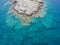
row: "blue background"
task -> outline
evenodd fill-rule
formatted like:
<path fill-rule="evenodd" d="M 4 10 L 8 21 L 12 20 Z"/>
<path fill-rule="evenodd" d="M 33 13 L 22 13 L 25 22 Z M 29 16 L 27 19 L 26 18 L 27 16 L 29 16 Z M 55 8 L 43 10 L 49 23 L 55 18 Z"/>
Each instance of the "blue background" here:
<path fill-rule="evenodd" d="M 38 18 L 34 20 L 36 21 L 30 24 L 32 25 L 24 27 L 20 24 L 20 23 L 18 19 L 17 19 L 13 16 L 12 15 L 12 14 L 7 15 L 8 9 L 9 9 L 11 5 L 7 4 L 9 5 L 4 6 L 4 4 L 9 0 L 0 0 L 0 45 L 60 45 L 60 0 L 46 0 L 48 6 L 47 9 L 49 10 L 46 10 L 47 14 L 44 18 Z M 6 22 L 8 16 L 8 18 L 9 22 L 7 24 Z"/>

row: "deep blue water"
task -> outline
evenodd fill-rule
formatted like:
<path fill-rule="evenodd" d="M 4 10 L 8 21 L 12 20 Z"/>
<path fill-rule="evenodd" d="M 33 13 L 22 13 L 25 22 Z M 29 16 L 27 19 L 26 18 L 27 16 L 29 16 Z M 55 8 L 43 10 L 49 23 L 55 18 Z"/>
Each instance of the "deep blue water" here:
<path fill-rule="evenodd" d="M 3 6 L 4 3 L 8 1 L 6 0 L 0 0 L 0 45 L 60 45 L 60 0 L 46 0 L 48 6 L 47 9 L 49 9 L 45 12 L 47 12 L 47 14 L 44 18 L 40 19 L 40 18 L 35 19 L 35 22 L 33 23 L 31 23 L 31 25 L 26 27 L 22 27 L 22 26 L 19 21 L 19 20 L 15 18 L 15 17 L 10 14 L 7 16 L 8 8 L 9 10 L 10 5 L 8 4 L 7 6 Z M 6 18 L 8 17 L 9 22 L 7 26 L 6 22 Z"/>

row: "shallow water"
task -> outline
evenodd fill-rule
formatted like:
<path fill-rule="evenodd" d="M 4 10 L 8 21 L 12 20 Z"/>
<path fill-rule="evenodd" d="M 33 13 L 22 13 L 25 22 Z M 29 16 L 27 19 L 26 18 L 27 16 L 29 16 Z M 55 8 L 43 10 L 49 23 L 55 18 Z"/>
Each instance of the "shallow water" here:
<path fill-rule="evenodd" d="M 45 12 L 47 12 L 47 14 L 44 18 L 40 18 L 34 19 L 36 20 L 32 23 L 31 24 L 30 26 L 22 27 L 22 26 L 18 19 L 17 19 L 13 16 L 12 15 L 12 14 L 7 15 L 8 9 L 9 9 L 11 5 L 9 5 L 9 4 L 5 6 L 3 5 L 6 1 L 7 3 L 7 0 L 3 0 L 5 1 L 1 0 L 0 3 L 0 45 L 60 45 L 60 19 L 59 21 L 60 17 L 60 4 L 59 6 L 60 0 L 46 0 L 48 6 L 47 9 L 49 9 Z M 6 20 L 8 16 L 8 20 L 9 20 L 7 24 L 6 21 Z"/>

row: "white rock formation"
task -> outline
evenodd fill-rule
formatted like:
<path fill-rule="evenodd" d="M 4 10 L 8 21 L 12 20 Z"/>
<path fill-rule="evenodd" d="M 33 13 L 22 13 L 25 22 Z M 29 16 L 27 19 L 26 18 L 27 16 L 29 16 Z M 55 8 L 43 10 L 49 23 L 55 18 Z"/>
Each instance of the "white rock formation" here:
<path fill-rule="evenodd" d="M 15 0 L 17 1 L 14 7 L 14 9 L 17 13 L 22 14 L 29 15 L 27 16 L 32 15 L 36 13 L 40 10 L 41 6 L 42 4 L 43 6 L 43 4 L 42 0 Z"/>
<path fill-rule="evenodd" d="M 12 0 L 10 2 L 12 5 L 11 9 L 9 10 L 9 13 L 11 13 L 14 12 L 14 14 L 15 16 L 19 17 L 22 23 L 23 23 L 23 25 L 27 25 L 27 23 L 30 23 L 32 18 L 43 17 L 45 16 L 45 14 L 42 14 L 45 13 L 45 9 L 44 7 L 46 5 L 45 2 L 43 0 L 14 0 L 12 1 Z M 12 3 L 12 2 L 14 2 Z M 42 13 L 42 12 L 44 12 Z"/>

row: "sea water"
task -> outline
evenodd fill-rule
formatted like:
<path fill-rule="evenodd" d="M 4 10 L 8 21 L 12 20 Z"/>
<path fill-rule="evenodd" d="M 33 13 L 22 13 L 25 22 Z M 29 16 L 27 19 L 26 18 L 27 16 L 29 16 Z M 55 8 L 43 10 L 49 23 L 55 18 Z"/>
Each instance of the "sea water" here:
<path fill-rule="evenodd" d="M 60 0 L 46 0 L 48 6 L 47 9 L 49 10 L 46 11 L 47 13 L 45 17 L 43 18 L 36 18 L 30 26 L 22 26 L 21 22 L 17 19 L 11 14 L 7 14 L 8 11 L 11 6 L 12 5 L 8 5 L 10 4 L 4 6 L 4 4 L 9 0 L 0 0 L 0 45 L 60 45 L 60 7 L 59 3 L 60 5 Z M 8 23 L 6 23 L 7 17 L 8 19 Z"/>

